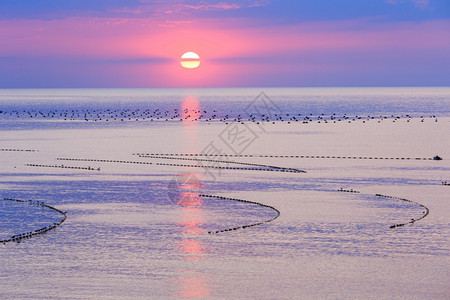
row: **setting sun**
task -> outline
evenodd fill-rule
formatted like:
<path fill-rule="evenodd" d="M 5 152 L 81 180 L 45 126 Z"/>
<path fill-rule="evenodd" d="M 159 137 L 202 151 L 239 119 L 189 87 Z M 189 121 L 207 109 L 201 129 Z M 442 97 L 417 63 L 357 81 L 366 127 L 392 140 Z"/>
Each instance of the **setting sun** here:
<path fill-rule="evenodd" d="M 199 67 L 200 63 L 200 59 L 199 55 L 193 52 L 185 52 L 181 57 L 181 63 L 180 61 L 181 66 L 185 68 L 192 69 Z"/>

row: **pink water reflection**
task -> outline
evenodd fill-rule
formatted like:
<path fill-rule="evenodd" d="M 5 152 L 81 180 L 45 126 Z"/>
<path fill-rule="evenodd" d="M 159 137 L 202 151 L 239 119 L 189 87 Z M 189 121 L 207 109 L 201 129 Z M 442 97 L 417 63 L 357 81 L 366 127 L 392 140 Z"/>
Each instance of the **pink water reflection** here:
<path fill-rule="evenodd" d="M 179 180 L 178 191 L 178 202 L 181 213 L 177 224 L 181 229 L 182 238 L 178 243 L 176 248 L 185 262 L 198 262 L 207 259 L 207 246 L 203 240 L 199 239 L 200 235 L 204 234 L 205 230 L 202 225 L 206 223 L 207 219 L 205 211 L 203 207 L 204 203 L 200 197 L 203 188 L 202 175 L 198 173 L 198 168 L 189 168 L 183 173 L 178 175 Z M 181 153 L 193 153 L 198 152 L 197 147 L 199 140 L 198 127 L 199 123 L 198 119 L 201 113 L 198 97 L 193 96 L 186 96 L 181 106 L 180 113 L 180 117 L 183 119 L 182 124 L 183 137 Z M 189 268 L 181 270 L 179 275 L 175 281 L 175 296 L 180 297 L 205 297 L 210 296 L 211 292 L 209 284 L 210 280 L 209 275 L 196 271 L 195 265 L 189 265 Z M 185 161 L 195 165 L 196 161 Z"/>
<path fill-rule="evenodd" d="M 208 279 L 203 273 L 196 271 L 184 271 L 180 277 L 179 276 L 180 280 L 176 282 L 178 283 L 180 288 L 176 296 L 181 297 L 198 298 L 207 297 L 211 295 L 210 289 L 208 285 Z"/>

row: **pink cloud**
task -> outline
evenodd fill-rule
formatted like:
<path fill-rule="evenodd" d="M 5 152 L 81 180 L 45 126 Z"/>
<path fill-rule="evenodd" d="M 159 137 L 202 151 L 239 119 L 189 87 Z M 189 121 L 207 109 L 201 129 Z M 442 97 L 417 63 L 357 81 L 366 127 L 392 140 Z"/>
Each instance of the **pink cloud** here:
<path fill-rule="evenodd" d="M 232 19 L 232 26 L 226 25 L 220 20 L 207 20 L 172 23 L 170 27 L 161 27 L 160 22 L 150 19 L 122 19 L 74 18 L 55 21 L 23 20 L 0 21 L 0 57 L 17 57 L 33 63 L 35 69 L 49 70 L 48 64 L 39 65 L 39 60 L 54 62 L 52 67 L 56 70 L 60 61 L 76 65 L 65 68 L 76 73 L 89 72 L 90 76 L 109 78 L 126 86 L 186 86 L 245 85 L 258 78 L 281 77 L 285 72 L 289 74 L 323 74 L 327 72 L 356 72 L 364 68 L 379 72 L 391 69 L 396 64 L 405 68 L 418 62 L 430 61 L 450 52 L 450 21 L 403 22 L 379 23 L 362 20 L 317 22 L 273 27 L 249 27 L 244 19 Z M 194 51 L 200 55 L 202 62 L 201 67 L 191 72 L 180 68 L 179 58 L 185 51 Z"/>
<path fill-rule="evenodd" d="M 201 21 L 176 21 L 167 28 L 161 28 L 159 23 L 151 20 L 135 19 L 71 19 L 67 20 L 43 21 L 22 21 L 18 20 L 8 21 L 0 21 L 0 56 L 11 55 L 24 55 L 31 56 L 42 55 L 53 56 L 102 58 L 159 57 L 172 57 L 177 60 L 179 53 L 189 49 L 196 49 L 209 58 L 257 57 L 284 55 L 294 55 L 304 52 L 321 50 L 334 51 L 369 51 L 389 49 L 393 51 L 430 48 L 441 49 L 450 47 L 448 36 L 450 21 L 404 22 L 376 24 L 369 24 L 359 21 L 323 22 L 308 23 L 300 25 L 290 25 L 268 28 L 264 27 L 250 28 L 243 26 L 239 28 L 226 28 L 217 20 Z M 236 19 L 233 23 L 239 25 L 240 20 Z"/>

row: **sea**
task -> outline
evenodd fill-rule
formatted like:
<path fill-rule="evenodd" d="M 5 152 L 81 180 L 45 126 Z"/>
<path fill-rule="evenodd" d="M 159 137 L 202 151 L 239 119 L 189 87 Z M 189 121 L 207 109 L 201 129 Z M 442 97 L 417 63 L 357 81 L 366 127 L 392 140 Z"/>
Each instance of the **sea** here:
<path fill-rule="evenodd" d="M 450 177 L 450 87 L 356 88 L 209 88 L 187 89 L 0 89 L 0 299 L 387 299 L 450 299 L 449 229 Z"/>

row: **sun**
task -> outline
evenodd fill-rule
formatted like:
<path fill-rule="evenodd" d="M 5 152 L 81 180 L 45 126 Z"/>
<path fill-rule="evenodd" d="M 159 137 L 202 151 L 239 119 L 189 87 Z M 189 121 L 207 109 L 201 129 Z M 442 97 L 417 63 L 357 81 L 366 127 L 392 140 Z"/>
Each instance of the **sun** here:
<path fill-rule="evenodd" d="M 193 52 L 186 52 L 181 56 L 181 60 L 180 63 L 182 67 L 189 69 L 194 69 L 199 67 L 200 63 L 200 59 L 199 55 Z"/>

